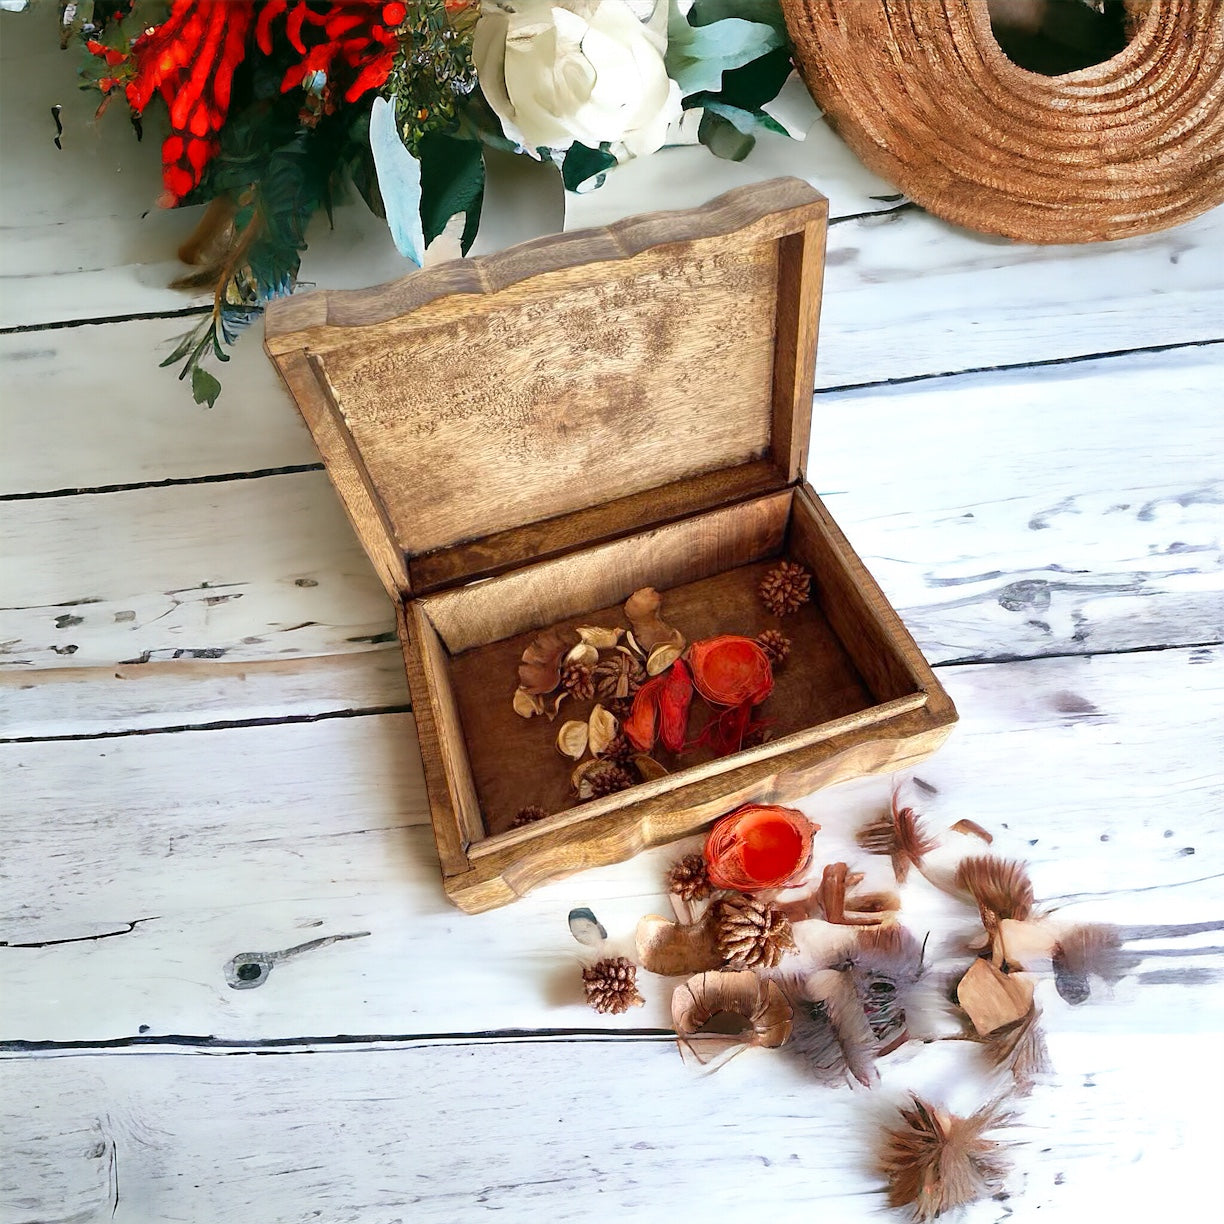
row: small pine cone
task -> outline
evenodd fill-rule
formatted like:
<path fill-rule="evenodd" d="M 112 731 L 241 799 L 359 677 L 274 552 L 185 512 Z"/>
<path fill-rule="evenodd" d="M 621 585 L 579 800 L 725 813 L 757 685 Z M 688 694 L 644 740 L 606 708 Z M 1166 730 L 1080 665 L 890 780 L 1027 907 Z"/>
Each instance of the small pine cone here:
<path fill-rule="evenodd" d="M 546 817 L 548 813 L 541 807 L 534 805 L 528 805 L 519 810 L 510 824 L 510 829 L 518 829 L 534 823 Z"/>
<path fill-rule="evenodd" d="M 717 946 L 727 967 L 734 970 L 776 967 L 786 953 L 797 950 L 790 921 L 771 904 L 742 894 L 735 894 L 718 901 L 716 936 Z"/>
<path fill-rule="evenodd" d="M 627 697 L 625 698 L 612 698 L 606 700 L 606 708 L 622 723 L 631 714 L 633 705 L 633 698 Z"/>
<path fill-rule="evenodd" d="M 772 735 L 772 728 L 764 723 L 758 723 L 750 726 L 745 732 L 742 743 L 744 749 L 756 747 L 768 742 Z"/>
<path fill-rule="evenodd" d="M 636 966 L 624 956 L 600 960 L 593 966 L 583 969 L 583 983 L 587 1002 L 595 1011 L 605 1014 L 620 1014 L 635 1006 L 641 1006 L 645 1001 L 636 988 Z"/>
<path fill-rule="evenodd" d="M 631 762 L 637 751 L 622 732 L 617 734 L 600 756 L 600 758 L 626 765 Z"/>
<path fill-rule="evenodd" d="M 595 686 L 592 667 L 579 663 L 566 664 L 562 672 L 561 685 L 572 697 L 579 701 L 591 700 L 594 696 Z"/>
<path fill-rule="evenodd" d="M 770 629 L 761 633 L 756 640 L 768 658 L 772 666 L 776 667 L 784 663 L 790 652 L 791 646 L 790 640 L 778 630 Z"/>
<path fill-rule="evenodd" d="M 610 657 L 598 663 L 593 670 L 597 694 L 607 700 L 631 698 L 647 678 L 644 663 L 625 648 L 618 648 Z"/>
<path fill-rule="evenodd" d="M 781 617 L 795 611 L 810 600 L 811 573 L 795 562 L 784 561 L 767 573 L 759 588 L 760 597 L 766 608 L 775 615 Z"/>
<path fill-rule="evenodd" d="M 705 861 L 702 853 L 691 853 L 678 860 L 670 869 L 667 875 L 668 891 L 686 901 L 700 900 L 710 895 L 712 887 L 707 874 Z"/>
<path fill-rule="evenodd" d="M 598 798 L 625 790 L 637 783 L 635 777 L 622 765 L 609 761 L 605 766 L 591 770 L 589 778 L 593 798 Z"/>

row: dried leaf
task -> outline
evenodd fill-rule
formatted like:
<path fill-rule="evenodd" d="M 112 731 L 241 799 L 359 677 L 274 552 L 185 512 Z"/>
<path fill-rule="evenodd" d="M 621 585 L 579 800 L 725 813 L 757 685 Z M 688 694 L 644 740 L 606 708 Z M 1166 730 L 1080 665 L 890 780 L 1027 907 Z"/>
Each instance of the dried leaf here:
<path fill-rule="evenodd" d="M 910 1106 L 899 1109 L 899 1118 L 884 1133 L 878 1164 L 889 1185 L 888 1200 L 890 1207 L 912 1206 L 914 1219 L 925 1224 L 952 1209 L 999 1193 L 1009 1166 L 1000 1141 L 984 1138 L 986 1132 L 1007 1124 L 1011 1119 L 996 1102 L 965 1118 L 953 1116 L 912 1095 Z"/>
<path fill-rule="evenodd" d="M 683 650 L 686 641 L 680 632 L 664 622 L 660 614 L 663 599 L 654 588 L 648 587 L 634 592 L 624 606 L 625 615 L 632 625 L 632 636 L 634 643 L 647 654 L 660 644 L 669 643 Z"/>
<path fill-rule="evenodd" d="M 620 728 L 618 720 L 601 704 L 596 704 L 589 717 L 588 724 L 589 730 L 588 741 L 591 754 L 597 757 L 602 756 L 609 746 L 619 733 Z"/>
<path fill-rule="evenodd" d="M 636 944 L 640 963 L 647 971 L 664 976 L 682 976 L 722 967 L 722 957 L 718 948 L 716 935 L 717 925 L 712 911 L 707 910 L 700 921 L 691 925 L 677 924 L 657 915 L 647 916 L 639 922 L 636 931 Z"/>
<path fill-rule="evenodd" d="M 1034 984 L 1030 976 L 1019 974 L 1005 974 L 987 959 L 976 959 L 957 986 L 957 1001 L 968 1016 L 980 1036 L 985 1037 L 1025 1016 L 1033 1006 Z"/>
<path fill-rule="evenodd" d="M 556 748 L 564 755 L 576 760 L 582 757 L 586 750 L 588 741 L 588 724 L 584 721 L 570 720 L 562 724 L 556 739 Z"/>
<path fill-rule="evenodd" d="M 594 647 L 597 651 L 603 649 L 611 649 L 617 645 L 624 631 L 621 627 L 605 628 L 597 626 L 583 626 L 576 629 L 582 643 Z"/>
<path fill-rule="evenodd" d="M 993 843 L 993 835 L 977 822 L 965 818 L 958 821 L 950 827 L 950 831 L 977 837 L 988 845 Z"/>
<path fill-rule="evenodd" d="M 666 768 L 653 758 L 645 754 L 634 754 L 633 762 L 643 780 L 648 781 L 656 780 L 668 776 L 669 772 Z"/>
<path fill-rule="evenodd" d="M 597 647 L 581 642 L 568 651 L 563 661 L 566 666 L 576 664 L 592 668 L 599 660 L 599 653 Z"/>
<path fill-rule="evenodd" d="M 528 693 L 525 689 L 519 687 L 514 693 L 513 706 L 515 713 L 525 718 L 529 718 L 544 712 L 544 704 L 541 698 Z"/>
<path fill-rule="evenodd" d="M 647 674 L 653 677 L 661 674 L 673 665 L 682 653 L 681 647 L 673 643 L 662 643 L 652 649 L 648 657 L 646 665 Z"/>
<path fill-rule="evenodd" d="M 550 722 L 556 719 L 562 703 L 572 695 L 569 692 L 564 690 L 558 693 L 550 705 L 546 705 L 545 711 Z"/>
<path fill-rule="evenodd" d="M 626 649 L 632 654 L 644 661 L 647 653 L 638 642 L 631 631 L 626 631 L 625 636 L 626 646 L 620 649 Z"/>
<path fill-rule="evenodd" d="M 792 1008 L 786 997 L 776 984 L 750 971 L 715 971 L 696 974 L 674 990 L 672 1001 L 672 1020 L 674 1029 L 681 1038 L 694 1035 L 717 1014 L 724 1013 L 740 1016 L 748 1023 L 750 1032 L 747 1044 L 768 1048 L 778 1048 L 786 1042 L 791 1032 Z"/>
<path fill-rule="evenodd" d="M 518 670 L 520 684 L 530 695 L 541 695 L 549 693 L 555 690 L 560 681 L 562 659 L 573 643 L 573 633 L 553 628 L 546 630 L 537 636 L 524 651 Z"/>
<path fill-rule="evenodd" d="M 589 908 L 579 907 L 571 910 L 568 916 L 569 929 L 578 943 L 590 947 L 599 947 L 607 938 L 607 931 Z"/>

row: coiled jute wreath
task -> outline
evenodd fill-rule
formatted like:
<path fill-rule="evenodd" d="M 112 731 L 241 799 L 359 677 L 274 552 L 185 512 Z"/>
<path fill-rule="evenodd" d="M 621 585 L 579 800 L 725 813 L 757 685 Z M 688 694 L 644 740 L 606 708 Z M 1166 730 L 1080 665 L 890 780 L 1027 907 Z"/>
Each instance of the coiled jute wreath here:
<path fill-rule="evenodd" d="M 1064 76 L 1046 77 L 1020 67 L 1005 56 L 992 33 L 987 0 L 781 0 L 798 64 L 810 91 L 834 127 L 864 162 L 924 208 L 962 226 L 1032 242 L 1083 242 L 1149 233 L 1183 222 L 1224 201 L 1224 0 L 1126 0 L 1132 38 L 1114 58 Z"/>

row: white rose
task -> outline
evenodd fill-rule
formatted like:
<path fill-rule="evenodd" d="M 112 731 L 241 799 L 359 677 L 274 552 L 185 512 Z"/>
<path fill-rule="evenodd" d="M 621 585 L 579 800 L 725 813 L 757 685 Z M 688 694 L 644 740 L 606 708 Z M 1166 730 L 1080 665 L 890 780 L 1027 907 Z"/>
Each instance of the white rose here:
<path fill-rule="evenodd" d="M 594 149 L 608 141 L 619 156 L 643 156 L 663 145 L 669 124 L 681 115 L 679 87 L 668 78 L 663 58 L 666 47 L 667 0 L 658 0 L 648 22 L 642 23 L 625 0 L 484 0 L 474 37 L 473 57 L 481 89 L 502 123 L 505 135 L 533 153 L 539 147 L 566 149 L 576 141 Z"/>

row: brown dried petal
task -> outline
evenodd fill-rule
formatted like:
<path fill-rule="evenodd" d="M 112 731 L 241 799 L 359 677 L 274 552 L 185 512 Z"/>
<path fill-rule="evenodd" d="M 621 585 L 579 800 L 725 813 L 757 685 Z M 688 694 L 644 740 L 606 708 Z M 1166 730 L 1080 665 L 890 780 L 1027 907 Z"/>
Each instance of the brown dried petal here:
<path fill-rule="evenodd" d="M 553 628 L 544 631 L 535 638 L 524 651 L 518 670 L 520 684 L 530 695 L 542 695 L 552 692 L 560 682 L 562 659 L 576 639 L 571 632 Z"/>
<path fill-rule="evenodd" d="M 657 915 L 646 916 L 637 924 L 636 943 L 639 962 L 647 971 L 664 976 L 682 976 L 718 968 L 723 964 L 716 938 L 716 926 L 712 911 L 707 911 L 700 921 L 691 925 L 681 925 Z"/>
<path fill-rule="evenodd" d="M 1034 981 L 1025 974 L 1005 974 L 988 960 L 976 959 L 957 986 L 957 1000 L 979 1034 L 984 1037 L 1023 1018 L 1032 1009 L 1034 996 Z"/>

